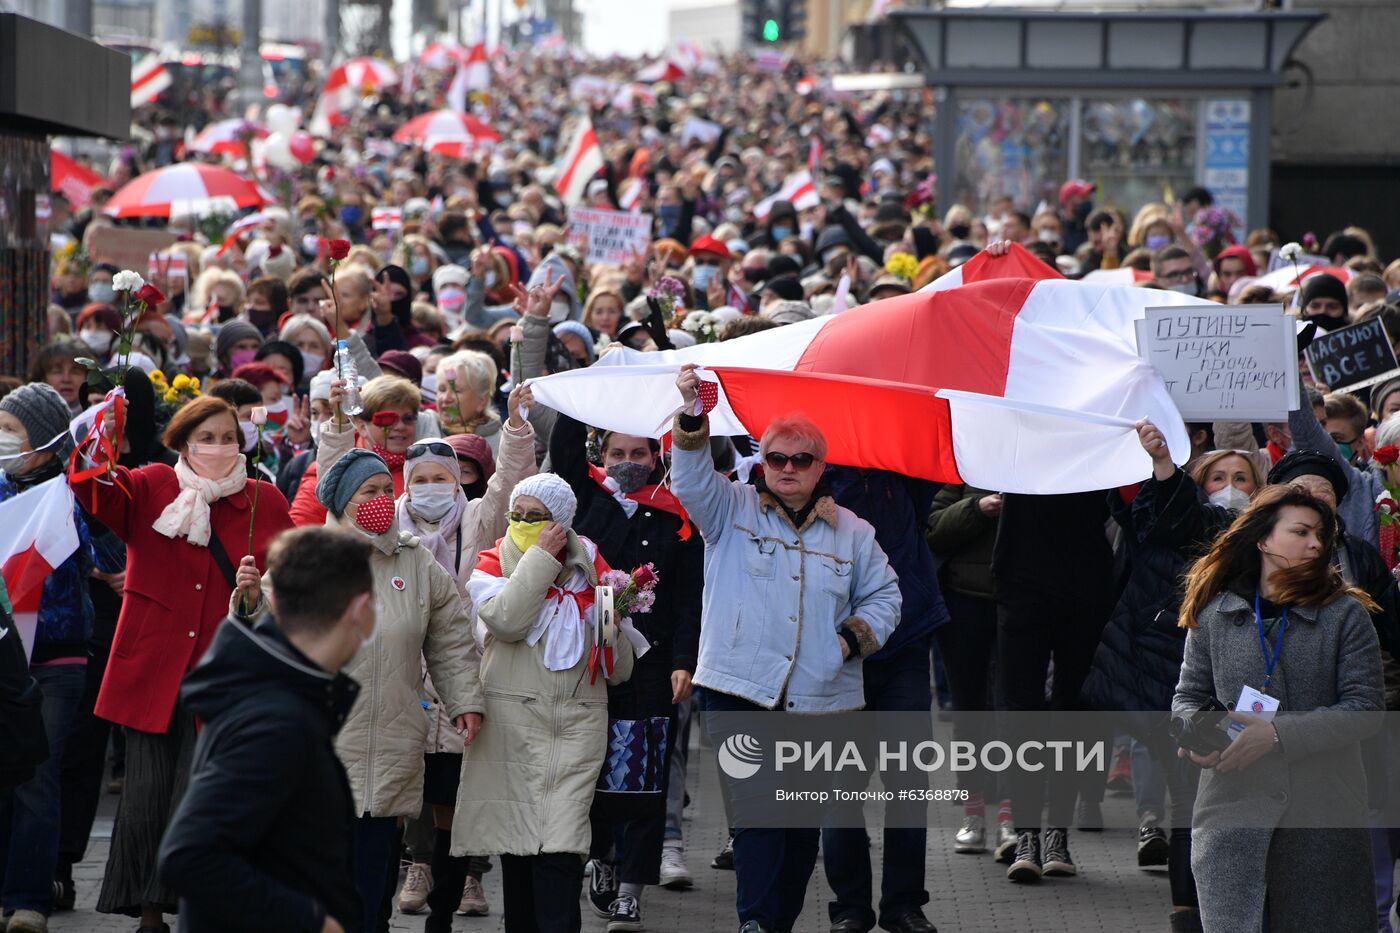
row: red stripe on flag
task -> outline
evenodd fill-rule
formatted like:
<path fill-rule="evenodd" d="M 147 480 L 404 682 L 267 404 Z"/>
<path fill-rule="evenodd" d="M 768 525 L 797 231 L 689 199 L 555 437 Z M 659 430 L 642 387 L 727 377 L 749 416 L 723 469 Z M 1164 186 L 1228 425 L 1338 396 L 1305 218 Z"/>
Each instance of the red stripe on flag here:
<path fill-rule="evenodd" d="M 719 376 L 729 405 L 751 435 L 759 438 L 773 419 L 792 414 L 803 414 L 821 429 L 828 445 L 827 460 L 832 463 L 864 465 L 940 482 L 961 483 L 952 440 L 951 415 L 948 402 L 935 396 L 935 389 L 853 377 L 724 367 L 707 370 Z"/>
<path fill-rule="evenodd" d="M 133 92 L 152 82 L 166 72 L 163 64 L 158 64 L 139 75 L 134 77 L 131 88 Z"/>
<path fill-rule="evenodd" d="M 48 564 L 35 546 L 31 545 L 27 549 L 11 555 L 4 560 L 2 573 L 5 581 L 5 585 L 16 613 L 37 612 L 40 604 L 44 580 L 55 569 Z"/>
<path fill-rule="evenodd" d="M 590 151 L 598 148 L 596 133 L 590 123 L 587 129 L 583 132 L 573 158 L 567 166 L 556 187 L 557 191 L 564 192 L 569 190 L 573 182 L 573 176 Z"/>
<path fill-rule="evenodd" d="M 835 317 L 817 332 L 793 369 L 800 372 L 860 376 L 923 387 L 947 388 L 1003 397 L 1010 363 L 1012 333 L 1016 317 L 1035 283 L 1027 279 L 996 279 L 939 292 L 916 293 L 880 301 Z"/>

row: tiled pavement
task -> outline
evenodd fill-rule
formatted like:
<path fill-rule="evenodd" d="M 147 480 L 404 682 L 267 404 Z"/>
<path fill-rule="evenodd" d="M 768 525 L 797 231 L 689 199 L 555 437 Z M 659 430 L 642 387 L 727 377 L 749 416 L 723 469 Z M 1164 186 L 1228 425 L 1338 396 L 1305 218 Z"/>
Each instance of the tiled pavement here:
<path fill-rule="evenodd" d="M 1023 930 L 1045 933 L 1125 933 L 1166 930 L 1169 899 L 1165 869 L 1141 870 L 1135 864 L 1135 834 L 1127 830 L 1071 834 L 1072 852 L 1082 871 L 1079 878 L 1048 880 L 1031 887 L 1012 885 L 991 857 L 953 854 L 950 828 L 932 829 L 926 856 L 927 883 L 932 899 L 925 911 L 942 933 Z M 725 828 L 712 750 L 698 747 L 692 750 L 689 781 L 693 804 L 687 812 L 687 860 L 696 880 L 695 887 L 682 893 L 648 888 L 643 904 L 646 929 L 655 933 L 691 933 L 695 931 L 736 931 L 733 873 L 709 869 L 709 859 L 722 846 Z M 114 798 L 107 797 L 88 859 L 78 867 L 78 910 L 52 917 L 51 929 L 57 933 L 132 933 L 136 922 L 97 914 L 92 910 L 106 857 Z M 820 860 L 808 893 L 808 904 L 794 933 L 825 933 L 829 928 L 826 906 L 831 897 Z M 456 918 L 455 930 L 461 933 L 497 933 L 501 930 L 499 872 L 491 872 L 484 880 L 494 913 L 488 918 Z M 1109 796 L 1104 805 L 1110 826 L 1130 824 L 1132 798 Z M 396 931 L 422 930 L 422 918 L 395 915 L 391 928 Z M 606 926 L 584 908 L 584 933 L 602 933 Z M 879 865 L 880 839 L 876 832 L 871 861 Z M 245 930 L 259 930 L 258 918 L 249 916 Z M 939 815 L 944 825 L 957 819 L 953 816 Z M 866 811 L 878 820 L 877 808 Z"/>

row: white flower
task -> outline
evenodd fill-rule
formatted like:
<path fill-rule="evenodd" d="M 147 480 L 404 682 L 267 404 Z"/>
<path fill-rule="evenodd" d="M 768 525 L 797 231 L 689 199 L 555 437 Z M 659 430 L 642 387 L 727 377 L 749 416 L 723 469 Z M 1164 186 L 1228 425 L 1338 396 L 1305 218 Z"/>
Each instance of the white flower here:
<path fill-rule="evenodd" d="M 689 332 L 698 332 L 702 327 L 707 316 L 705 312 L 697 310 L 687 314 L 682 323 L 682 328 Z"/>
<path fill-rule="evenodd" d="M 268 411 L 266 407 L 260 406 L 252 408 L 250 419 L 252 423 L 260 428 L 266 425 L 268 418 Z"/>
<path fill-rule="evenodd" d="M 133 293 L 140 290 L 145 284 L 144 279 L 136 272 L 129 270 L 125 270 L 113 275 L 112 284 L 114 291 Z"/>
<path fill-rule="evenodd" d="M 1303 252 L 1301 245 L 1296 242 L 1289 242 L 1281 247 L 1279 253 L 1281 259 L 1292 262 L 1296 261 Z"/>

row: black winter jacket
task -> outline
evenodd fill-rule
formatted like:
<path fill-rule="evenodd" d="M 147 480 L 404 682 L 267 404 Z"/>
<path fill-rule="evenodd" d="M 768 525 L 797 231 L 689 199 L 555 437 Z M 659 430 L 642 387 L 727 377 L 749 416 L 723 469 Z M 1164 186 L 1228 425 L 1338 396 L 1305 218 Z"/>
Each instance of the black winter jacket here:
<path fill-rule="evenodd" d="M 644 563 L 654 563 L 659 576 L 655 604 L 650 613 L 634 615 L 631 621 L 653 646 L 637 664 L 667 664 L 670 670 L 684 669 L 693 673 L 697 664 L 704 568 L 704 543 L 697 529 L 691 526 L 688 540 L 680 540 L 682 521 L 672 513 L 642 504 L 630 519 L 615 498 L 594 480 L 588 469 L 586 425 L 561 413 L 557 419 L 549 440 L 549 459 L 554 472 L 569 482 L 578 502 L 572 529 L 593 541 L 611 568 L 629 572 Z"/>
<path fill-rule="evenodd" d="M 180 697 L 204 725 L 196 746 L 188 789 L 160 846 L 159 867 L 162 880 L 179 894 L 182 931 L 239 931 L 249 929 L 250 917 L 259 931 L 317 932 L 329 913 L 350 933 L 365 929 L 353 865 L 355 815 L 350 786 L 332 743 L 360 688 L 349 677 L 327 673 L 295 649 L 266 615 L 253 626 L 234 617 L 223 621 L 205 658 L 183 683 Z"/>

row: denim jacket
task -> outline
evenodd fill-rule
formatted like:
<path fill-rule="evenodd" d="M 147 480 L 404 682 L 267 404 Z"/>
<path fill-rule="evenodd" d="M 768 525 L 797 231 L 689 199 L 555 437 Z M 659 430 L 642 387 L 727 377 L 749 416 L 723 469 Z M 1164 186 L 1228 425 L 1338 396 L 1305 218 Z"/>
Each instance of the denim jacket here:
<path fill-rule="evenodd" d="M 696 684 L 770 708 L 816 713 L 860 709 L 864 704 L 862 665 L 855 657 L 843 663 L 841 628 L 855 635 L 862 659 L 875 653 L 900 622 L 901 598 L 897 579 L 869 524 L 827 497 L 820 499 L 800 528 L 795 528 L 777 499 L 748 485 L 732 483 L 714 469 L 708 447 L 708 422 L 695 432 L 683 430 L 678 418 L 673 434 L 673 489 L 705 539 L 705 583 Z"/>

